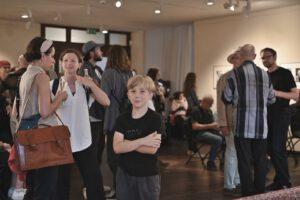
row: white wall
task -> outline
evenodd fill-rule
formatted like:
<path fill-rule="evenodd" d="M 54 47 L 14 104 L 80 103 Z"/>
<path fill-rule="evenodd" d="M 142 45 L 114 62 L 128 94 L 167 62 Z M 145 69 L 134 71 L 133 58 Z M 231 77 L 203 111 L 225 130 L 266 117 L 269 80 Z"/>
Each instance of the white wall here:
<path fill-rule="evenodd" d="M 17 60 L 20 54 L 24 53 L 27 45 L 32 38 L 36 36 L 40 36 L 40 25 L 35 23 L 32 23 L 31 28 L 27 30 L 25 27 L 25 23 L 23 22 L 14 21 L 0 20 L 0 59 L 4 59 L 9 61 L 13 67 L 17 65 Z"/>
<path fill-rule="evenodd" d="M 300 62 L 300 6 L 293 6 L 284 8 L 252 13 L 247 19 L 241 15 L 200 21 L 194 23 L 195 37 L 195 70 L 197 74 L 197 92 L 200 98 L 207 94 L 211 94 L 215 97 L 217 92 L 213 88 L 213 65 L 229 65 L 226 61 L 227 56 L 238 47 L 246 43 L 250 43 L 254 45 L 258 54 L 258 55 L 255 61 L 258 65 L 262 65 L 259 54 L 260 50 L 265 47 L 270 47 L 275 49 L 278 54 L 278 63 Z"/>
<path fill-rule="evenodd" d="M 144 40 L 144 31 L 138 31 L 134 32 L 131 32 L 131 60 L 133 69 L 136 69 L 138 74 L 145 74 L 144 61 L 144 47 L 145 49 Z"/>

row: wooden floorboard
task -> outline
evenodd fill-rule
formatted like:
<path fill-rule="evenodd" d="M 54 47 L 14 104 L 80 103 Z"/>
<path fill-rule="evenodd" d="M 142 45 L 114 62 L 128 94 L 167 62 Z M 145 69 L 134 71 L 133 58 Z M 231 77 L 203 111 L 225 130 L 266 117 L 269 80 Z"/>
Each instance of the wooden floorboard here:
<path fill-rule="evenodd" d="M 229 200 L 233 197 L 223 196 L 223 172 L 220 170 L 213 172 L 207 171 L 202 165 L 200 161 L 196 161 L 190 162 L 187 166 L 185 163 L 188 157 L 186 145 L 184 141 L 179 141 L 171 140 L 161 148 L 159 157 L 160 161 L 161 177 L 161 191 L 160 200 L 196 200 L 200 199 L 207 200 Z M 76 166 L 74 166 L 72 171 L 71 184 L 71 200 L 82 200 L 82 181 Z M 294 161 L 291 156 L 289 159 L 289 166 L 292 185 L 296 186 L 300 185 L 300 165 L 294 165 Z M 104 184 L 111 186 L 112 182 L 111 174 L 106 163 L 106 155 L 104 154 L 101 168 L 103 175 Z M 267 175 L 267 183 L 270 183 L 274 174 L 273 170 Z"/>

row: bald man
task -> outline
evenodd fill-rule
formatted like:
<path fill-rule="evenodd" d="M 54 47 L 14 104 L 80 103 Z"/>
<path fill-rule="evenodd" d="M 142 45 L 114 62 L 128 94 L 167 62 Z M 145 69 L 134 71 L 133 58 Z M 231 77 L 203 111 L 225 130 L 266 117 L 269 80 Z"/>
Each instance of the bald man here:
<path fill-rule="evenodd" d="M 215 122 L 211 108 L 213 104 L 214 100 L 211 96 L 206 96 L 202 98 L 202 100 L 199 105 L 193 108 L 191 112 L 191 120 L 192 124 L 193 134 L 196 134 L 195 138 L 198 140 L 204 141 L 210 144 L 211 144 L 211 148 L 209 158 L 207 164 L 207 170 L 213 171 L 217 171 L 217 167 L 215 163 L 216 158 L 221 146 L 223 142 L 223 138 L 219 132 L 219 125 Z"/>
<path fill-rule="evenodd" d="M 233 104 L 233 128 L 234 140 L 237 154 L 238 164 L 238 168 L 241 184 L 241 195 L 246 196 L 263 193 L 265 188 L 266 168 L 267 138 L 268 129 L 267 122 L 267 105 L 275 102 L 275 96 L 272 85 L 267 72 L 260 68 L 253 62 L 256 56 L 254 46 L 250 44 L 247 44 L 241 47 L 240 52 L 242 62 L 241 66 L 231 71 L 228 76 L 226 85 L 223 94 L 222 99 L 225 104 Z M 254 171 L 254 175 L 252 175 L 252 170 Z"/>

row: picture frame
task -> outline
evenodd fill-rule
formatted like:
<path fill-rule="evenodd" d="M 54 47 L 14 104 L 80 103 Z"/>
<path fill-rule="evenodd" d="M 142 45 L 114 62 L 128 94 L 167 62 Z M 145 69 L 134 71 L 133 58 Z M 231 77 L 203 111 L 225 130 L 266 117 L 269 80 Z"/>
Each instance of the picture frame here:
<path fill-rule="evenodd" d="M 217 85 L 217 83 L 220 77 L 224 74 L 232 69 L 232 66 L 226 65 L 214 65 L 213 68 L 213 88 L 216 89 Z"/>

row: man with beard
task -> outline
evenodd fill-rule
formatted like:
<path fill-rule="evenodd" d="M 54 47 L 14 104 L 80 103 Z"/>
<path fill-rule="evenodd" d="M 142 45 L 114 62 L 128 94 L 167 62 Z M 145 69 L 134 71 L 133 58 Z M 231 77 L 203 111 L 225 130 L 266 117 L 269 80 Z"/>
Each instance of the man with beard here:
<path fill-rule="evenodd" d="M 105 136 L 103 131 L 104 109 L 101 105 L 92 99 L 88 99 L 89 104 L 89 109 L 90 119 L 92 138 L 92 147 L 97 155 L 99 163 L 101 164 L 101 159 L 105 144 Z M 93 41 L 89 41 L 82 46 L 83 57 L 84 62 L 79 70 L 79 74 L 83 76 L 90 76 L 100 88 L 101 78 L 103 71 L 100 67 L 96 66 L 96 62 L 101 61 L 103 52 L 101 50 L 101 45 L 96 43 Z M 110 188 L 106 186 L 104 190 L 109 192 Z M 89 92 L 88 88 L 85 89 Z M 88 98 L 88 94 L 87 97 Z"/>
<path fill-rule="evenodd" d="M 276 62 L 277 54 L 275 50 L 270 48 L 264 48 L 261 52 L 261 58 L 264 66 L 268 69 L 268 73 L 270 78 L 273 85 L 274 90 L 276 98 L 276 103 L 268 107 L 268 152 L 271 158 L 272 163 L 275 169 L 275 176 L 272 184 L 267 186 L 266 190 L 277 190 L 291 187 L 290 178 L 288 168 L 288 163 L 286 151 L 287 133 L 290 122 L 291 116 L 291 112 L 289 107 L 289 103 L 290 99 L 298 100 L 298 92 L 292 73 L 288 70 L 278 66 Z"/>

